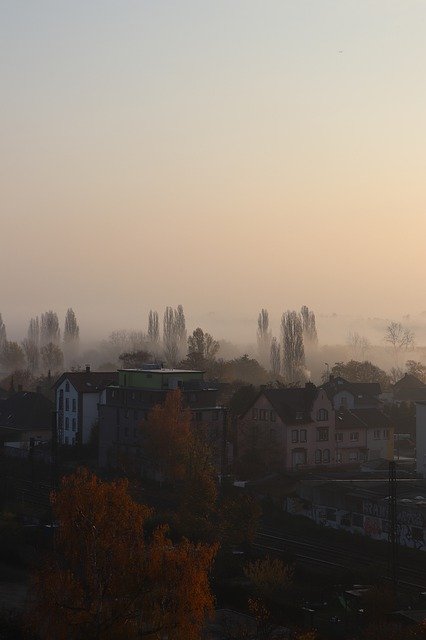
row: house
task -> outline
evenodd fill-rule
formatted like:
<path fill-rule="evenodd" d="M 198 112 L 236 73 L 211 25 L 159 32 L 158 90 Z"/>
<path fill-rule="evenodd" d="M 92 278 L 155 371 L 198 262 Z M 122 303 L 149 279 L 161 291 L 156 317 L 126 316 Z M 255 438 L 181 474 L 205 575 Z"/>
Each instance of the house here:
<path fill-rule="evenodd" d="M 101 372 L 91 371 L 90 366 L 86 366 L 85 371 L 66 372 L 61 375 L 54 385 L 57 417 L 58 443 L 67 445 L 86 444 L 90 441 L 93 427 L 99 420 L 98 407 L 105 389 L 108 385 L 117 383 L 118 372 Z"/>
<path fill-rule="evenodd" d="M 406 373 L 403 377 L 394 384 L 392 388 L 393 401 L 398 403 L 405 402 L 426 402 L 426 385 L 414 375 Z"/>
<path fill-rule="evenodd" d="M 239 419 L 237 426 L 237 454 L 239 466 L 246 471 L 262 473 L 271 471 L 300 470 L 311 466 L 318 467 L 327 466 L 335 463 L 335 413 L 332 404 L 324 389 L 307 382 L 303 388 L 293 388 L 263 389 Z"/>
<path fill-rule="evenodd" d="M 336 461 L 340 463 L 358 463 L 371 460 L 382 459 L 392 460 L 394 455 L 394 426 L 390 418 L 377 408 L 347 409 L 343 408 L 336 412 L 335 436 L 336 444 Z"/>
<path fill-rule="evenodd" d="M 42 394 L 38 392 L 28 392 L 21 390 L 0 401 L 0 440 L 3 444 L 6 442 L 24 443 L 39 442 L 46 442 L 51 440 L 52 430 L 52 414 L 54 410 L 54 404 Z"/>
<path fill-rule="evenodd" d="M 181 390 L 184 404 L 191 409 L 193 427 L 199 430 L 215 452 L 216 468 L 223 470 L 224 456 L 227 460 L 231 453 L 226 433 L 227 411 L 217 403 L 218 389 L 204 380 L 204 371 L 168 369 L 156 364 L 144 366 L 140 369 L 125 369 L 118 371 L 118 379 L 116 383 L 107 387 L 99 408 L 99 464 L 101 468 L 117 467 L 123 459 L 140 466 L 144 458 L 141 425 L 147 419 L 150 409 L 164 401 L 168 392 L 177 389 Z"/>
<path fill-rule="evenodd" d="M 350 409 L 348 410 L 356 409 L 377 408 L 382 405 L 381 401 L 379 397 L 381 393 L 381 387 L 379 383 L 350 382 L 342 377 L 330 375 L 329 380 L 322 386 L 333 403 L 334 409 Z"/>

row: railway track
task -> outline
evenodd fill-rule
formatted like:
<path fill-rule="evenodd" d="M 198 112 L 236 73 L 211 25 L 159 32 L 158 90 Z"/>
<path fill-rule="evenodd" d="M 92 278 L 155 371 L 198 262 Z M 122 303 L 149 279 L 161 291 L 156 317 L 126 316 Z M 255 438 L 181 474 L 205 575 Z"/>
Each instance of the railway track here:
<path fill-rule="evenodd" d="M 319 544 L 311 539 L 302 537 L 294 538 L 287 536 L 276 530 L 263 529 L 258 532 L 253 547 L 279 555 L 290 553 L 298 562 L 307 565 L 315 565 L 333 567 L 352 571 L 354 567 L 367 568 L 372 565 L 377 566 L 377 570 L 383 572 L 383 578 L 387 579 L 388 568 L 386 554 L 375 557 L 371 554 L 357 551 L 354 547 Z M 399 584 L 408 590 L 417 592 L 426 590 L 426 571 L 418 567 L 419 561 L 416 567 L 401 563 L 398 570 L 399 576 Z M 422 566 L 426 566 L 426 557 L 423 558 L 423 553 L 419 551 L 419 560 Z"/>

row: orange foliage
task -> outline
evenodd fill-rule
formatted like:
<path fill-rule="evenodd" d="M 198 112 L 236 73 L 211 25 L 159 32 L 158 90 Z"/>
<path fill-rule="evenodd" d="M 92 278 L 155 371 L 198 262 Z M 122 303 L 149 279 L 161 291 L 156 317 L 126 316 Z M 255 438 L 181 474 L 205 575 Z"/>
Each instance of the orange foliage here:
<path fill-rule="evenodd" d="M 151 514 L 150 509 L 133 501 L 127 492 L 127 481 L 120 481 L 111 483 L 103 482 L 86 470 L 81 470 L 63 479 L 61 490 L 52 495 L 53 510 L 59 525 L 54 551 L 34 577 L 31 604 L 28 616 L 30 626 L 39 633 L 42 640 L 131 640 L 142 637 L 153 640 L 160 637 L 198 639 L 206 618 L 213 609 L 213 598 L 209 586 L 208 573 L 216 551 L 214 546 L 192 544 L 186 540 L 175 545 L 168 539 L 166 528 L 157 528 L 150 540 L 146 537 L 144 527 Z"/>

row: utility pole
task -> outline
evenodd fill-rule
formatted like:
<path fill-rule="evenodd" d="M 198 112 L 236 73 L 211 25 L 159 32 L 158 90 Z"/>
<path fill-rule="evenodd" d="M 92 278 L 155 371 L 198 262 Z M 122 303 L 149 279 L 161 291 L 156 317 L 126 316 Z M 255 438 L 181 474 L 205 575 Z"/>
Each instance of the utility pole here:
<path fill-rule="evenodd" d="M 388 539 L 390 546 L 390 572 L 393 585 L 395 590 L 398 582 L 398 547 L 397 524 L 397 487 L 396 464 L 394 460 L 389 462 L 389 495 L 388 499 L 389 517 L 389 528 Z"/>

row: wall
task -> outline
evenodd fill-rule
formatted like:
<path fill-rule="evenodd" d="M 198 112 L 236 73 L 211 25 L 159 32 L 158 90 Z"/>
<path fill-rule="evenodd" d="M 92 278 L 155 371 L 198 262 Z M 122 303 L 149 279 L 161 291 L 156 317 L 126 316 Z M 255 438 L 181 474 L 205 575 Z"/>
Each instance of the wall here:
<path fill-rule="evenodd" d="M 426 404 L 422 403 L 416 403 L 416 469 L 417 473 L 421 474 L 423 478 L 426 478 Z"/>

